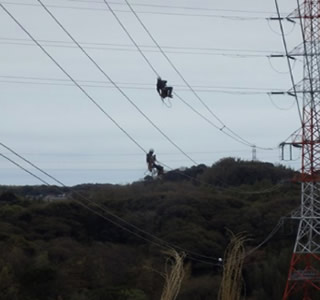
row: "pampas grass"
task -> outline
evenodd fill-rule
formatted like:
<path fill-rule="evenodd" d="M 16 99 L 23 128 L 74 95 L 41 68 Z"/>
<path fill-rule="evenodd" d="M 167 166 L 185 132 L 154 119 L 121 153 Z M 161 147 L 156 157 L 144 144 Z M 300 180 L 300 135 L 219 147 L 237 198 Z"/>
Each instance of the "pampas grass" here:
<path fill-rule="evenodd" d="M 218 296 L 218 300 L 240 300 L 241 296 L 242 284 L 243 286 L 242 272 L 243 264 L 245 256 L 245 252 L 244 243 L 247 239 L 243 234 L 239 234 L 235 235 L 231 232 L 231 240 L 225 252 L 224 258 L 223 271 L 222 279 Z"/>
<path fill-rule="evenodd" d="M 175 249 L 171 249 L 164 252 L 168 257 L 165 264 L 165 271 L 161 274 L 165 281 L 163 290 L 161 296 L 160 300 L 175 300 L 179 293 L 184 276 L 185 276 L 184 263 L 185 253 L 179 254 Z"/>

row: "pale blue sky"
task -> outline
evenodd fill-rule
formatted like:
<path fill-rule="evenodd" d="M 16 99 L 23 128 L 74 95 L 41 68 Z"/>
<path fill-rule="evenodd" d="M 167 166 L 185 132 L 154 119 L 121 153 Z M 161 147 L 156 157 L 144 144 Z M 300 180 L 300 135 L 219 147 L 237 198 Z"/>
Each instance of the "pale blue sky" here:
<path fill-rule="evenodd" d="M 144 23 L 175 65 L 208 106 L 226 125 L 248 141 L 262 147 L 275 147 L 299 127 L 299 120 L 294 98 L 287 96 L 277 96 L 270 100 L 266 92 L 279 89 L 285 91 L 292 88 L 285 59 L 268 60 L 267 55 L 284 50 L 277 21 L 269 22 L 265 19 L 276 14 L 274 1 L 250 0 L 204 1 L 194 0 L 148 1 L 136 0 L 130 2 Z M 0 8 L 0 105 L 0 140 L 68 185 L 91 182 L 125 183 L 144 177 L 146 170 L 144 153 L 90 102 L 8 16 Z M 84 1 L 80 0 L 42 0 L 45 4 L 103 69 L 147 116 L 181 148 L 198 163 L 210 165 L 222 157 L 231 156 L 251 160 L 252 149 L 234 141 L 207 123 L 176 98 L 172 99 L 172 107 L 168 108 L 162 104 L 154 88 L 156 77 L 114 18 L 107 10 L 103 0 Z M 192 166 L 191 162 L 150 125 L 106 79 L 71 41 L 39 4 L 36 0 L 0 0 L 3 4 L 47 50 L 86 90 L 144 149 L 154 148 L 160 160 L 171 167 Z M 158 51 L 132 13 L 128 11 L 125 1 L 113 0 L 110 4 L 158 72 L 171 84 L 183 99 L 208 118 L 217 123 Z M 0 184 L 38 184 L 37 180 L 0 158 Z M 300 44 L 300 28 L 285 22 L 289 50 Z M 278 150 L 268 151 L 257 149 L 258 160 L 280 163 Z M 285 14 L 294 10 L 296 2 L 279 0 L 281 11 Z M 302 77 L 302 62 L 297 61 L 294 71 L 296 82 Z M 285 164 L 298 169 L 300 159 Z M 237 94 L 225 93 L 240 90 L 250 94 Z M 9 155 L 7 150 L 1 149 L 1 153 Z M 261 93 L 251 94 L 254 90 Z"/>

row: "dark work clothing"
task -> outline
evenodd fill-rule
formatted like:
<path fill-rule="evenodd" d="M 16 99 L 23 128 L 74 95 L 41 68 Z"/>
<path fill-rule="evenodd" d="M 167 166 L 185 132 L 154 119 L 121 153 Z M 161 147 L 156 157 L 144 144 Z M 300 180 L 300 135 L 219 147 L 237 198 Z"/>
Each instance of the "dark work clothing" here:
<path fill-rule="evenodd" d="M 173 88 L 171 87 L 166 87 L 162 89 L 161 93 L 161 97 L 163 98 L 170 97 L 171 99 L 172 95 L 172 92 Z"/>
<path fill-rule="evenodd" d="M 163 80 L 162 81 L 159 77 L 157 80 L 157 90 L 160 95 L 161 95 L 161 90 L 165 88 L 166 86 L 167 81 Z"/>
<path fill-rule="evenodd" d="M 172 92 L 173 88 L 166 85 L 167 83 L 167 81 L 163 80 L 160 78 L 158 78 L 157 81 L 157 87 L 156 85 L 157 91 L 161 97 L 162 98 L 171 97 L 172 99 Z"/>

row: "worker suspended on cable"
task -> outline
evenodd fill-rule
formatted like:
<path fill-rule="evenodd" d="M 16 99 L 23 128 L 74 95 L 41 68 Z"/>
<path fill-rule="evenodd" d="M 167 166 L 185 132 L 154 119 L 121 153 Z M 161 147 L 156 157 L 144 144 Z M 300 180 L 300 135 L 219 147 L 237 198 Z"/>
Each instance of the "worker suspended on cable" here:
<path fill-rule="evenodd" d="M 166 80 L 162 80 L 160 76 L 159 78 L 158 76 L 156 88 L 159 94 L 162 99 L 162 100 L 167 97 L 171 98 L 173 97 L 172 95 L 173 87 L 168 87 L 167 84 L 166 86 L 167 82 Z"/>
<path fill-rule="evenodd" d="M 163 166 L 156 164 L 156 156 L 153 149 L 150 149 L 146 156 L 146 161 L 148 166 L 148 170 L 152 173 L 153 169 L 155 169 L 157 170 L 157 174 L 158 176 L 163 174 L 164 172 Z"/>

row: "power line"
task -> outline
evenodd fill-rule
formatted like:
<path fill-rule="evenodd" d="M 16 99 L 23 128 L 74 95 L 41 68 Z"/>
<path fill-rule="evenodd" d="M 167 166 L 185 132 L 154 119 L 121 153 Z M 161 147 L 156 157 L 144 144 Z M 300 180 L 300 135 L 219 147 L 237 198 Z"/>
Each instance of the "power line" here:
<path fill-rule="evenodd" d="M 155 74 L 159 76 L 159 75 L 156 70 L 153 66 L 149 61 L 138 45 L 132 37 L 126 28 L 118 17 L 110 6 L 108 4 L 108 7 L 113 16 L 115 17 L 117 21 L 130 39 L 132 43 L 136 46 L 137 49 L 143 57 L 144 59 Z M 64 27 L 55 17 L 40 0 L 37 0 L 42 6 L 58 24 L 67 34 L 80 49 L 83 49 L 81 45 L 66 31 Z M 94 63 L 103 74 L 105 75 L 103 70 L 94 62 Z M 89 59 L 93 62 L 92 58 L 90 56 Z M 86 52 L 84 53 L 88 56 L 86 53 Z M 85 51 L 83 50 L 82 50 L 83 52 Z"/>
<path fill-rule="evenodd" d="M 282 216 L 276 225 L 265 239 L 260 243 L 245 254 L 245 257 L 252 255 L 255 252 L 270 240 L 279 230 L 283 225 L 284 221 L 284 219 L 287 217 L 283 217 Z"/>
<path fill-rule="evenodd" d="M 212 121 L 205 117 L 205 116 L 195 109 L 189 104 L 181 97 L 176 93 L 175 94 L 176 98 L 177 97 L 186 105 L 197 114 L 202 118 L 208 123 L 215 128 L 221 131 L 224 129 L 222 128 L 221 128 L 212 122 Z M 243 140 L 238 139 L 231 135 L 225 132 L 223 133 L 225 134 L 231 138 L 242 144 L 246 145 L 247 146 L 251 146 L 241 141 Z"/>
<path fill-rule="evenodd" d="M 194 85 L 193 88 L 199 92 L 227 93 L 229 94 L 244 95 L 261 95 L 268 94 L 270 89 L 266 88 L 237 87 L 227 86 L 216 86 L 198 85 Z M 40 84 L 70 86 L 75 86 L 67 79 L 45 77 L 23 76 L 0 75 L 0 82 L 11 83 Z M 154 84 L 133 82 L 114 82 L 123 89 L 153 90 L 154 90 Z M 78 80 L 77 78 L 77 82 L 83 86 L 81 87 L 108 88 L 115 88 L 112 84 L 104 81 L 92 80 Z M 183 85 L 175 85 L 175 89 L 176 88 L 181 91 L 190 91 Z M 273 90 L 281 92 L 282 90 L 277 90 Z"/>
<path fill-rule="evenodd" d="M 116 226 L 144 240 L 154 244 L 163 248 L 175 248 L 195 256 L 211 260 L 218 261 L 218 258 L 207 256 L 185 249 L 181 247 L 168 242 L 138 227 L 115 214 L 108 209 L 103 205 L 101 205 L 94 201 L 84 196 L 77 191 L 71 188 L 72 192 L 83 200 L 87 201 L 100 209 L 105 213 L 117 220 L 115 221 L 111 219 L 96 211 L 82 202 L 78 200 L 74 197 L 72 197 L 73 200 L 85 208 L 88 209 L 95 214 L 102 217 Z M 29 160 L 25 158 L 11 148 L 4 144 L 5 143 L 0 142 L 0 145 L 18 157 L 31 166 L 63 187 L 67 187 L 64 183 L 34 164 Z M 39 180 L 46 185 L 51 186 L 48 182 L 36 175 L 5 155 L 0 152 L 0 156 L 1 156 L 32 176 Z M 130 229 L 119 223 L 119 221 L 127 226 L 131 227 L 132 229 Z M 142 236 L 141 234 L 148 236 L 148 238 Z M 139 233 L 132 230 L 133 229 L 138 231 Z M 56 188 L 60 190 L 57 186 Z"/>
<path fill-rule="evenodd" d="M 239 190 L 239 189 L 231 187 L 219 187 L 203 181 L 202 180 L 195 177 L 189 175 L 182 171 L 174 169 L 171 167 L 160 161 L 159 162 L 160 164 L 164 166 L 169 170 L 186 178 L 190 180 L 195 181 L 201 184 L 206 187 L 220 190 L 224 190 L 228 192 L 234 192 L 239 194 L 252 195 L 264 194 L 272 192 L 278 189 L 283 186 L 284 181 L 270 188 L 265 189 L 263 190 L 251 191 L 251 192 Z M 1 146 L 5 148 L 32 166 L 40 171 L 45 174 L 43 170 L 39 168 L 34 164 L 29 161 L 6 145 L 0 142 L 0 146 Z M 221 181 L 223 180 L 218 179 L 219 183 L 223 185 L 225 184 Z M 52 179 L 51 175 L 46 175 Z"/>
<path fill-rule="evenodd" d="M 243 54 L 219 52 L 203 52 L 200 48 L 197 52 L 188 50 L 184 51 L 177 50 L 171 49 L 173 50 L 167 50 L 168 53 L 176 54 L 193 55 L 220 56 L 233 58 L 238 59 L 266 58 L 266 55 L 258 54 Z M 82 48 L 88 49 L 106 51 L 115 51 L 120 52 L 118 51 L 129 52 L 136 52 L 136 49 L 124 48 L 120 47 L 116 47 L 111 45 L 110 47 L 92 46 L 85 46 Z M 14 41 L 3 41 L 2 42 L 0 38 L 0 44 L 10 45 L 29 46 L 34 46 L 34 44 L 30 42 Z M 72 49 L 77 47 L 76 46 L 68 45 L 63 45 L 48 43 L 43 43 L 43 45 L 47 47 L 64 48 Z M 158 51 L 154 49 L 148 49 L 148 48 L 143 51 L 145 52 L 154 53 L 158 53 Z"/>
<path fill-rule="evenodd" d="M 81 86 L 53 57 L 50 53 L 48 53 L 44 47 L 31 35 L 17 19 L 0 3 L 0 5 L 3 9 L 15 22 L 39 47 L 57 66 L 86 96 L 92 102 L 124 133 L 145 153 L 147 152 L 138 142 L 129 135 L 127 131 L 122 128 L 88 93 Z M 86 55 L 104 74 L 109 80 L 128 101 L 153 125 L 154 129 L 155 128 L 174 146 L 183 154 L 190 159 L 193 163 L 198 164 L 188 155 L 175 143 L 158 127 L 153 123 L 151 119 L 147 117 L 129 97 L 115 84 L 112 80 L 96 63 L 83 49 L 83 51 Z M 68 34 L 71 39 L 81 47 L 73 37 L 64 29 L 64 31 Z"/>
<path fill-rule="evenodd" d="M 46 85 L 71 87 L 75 85 L 68 83 L 43 82 L 28 81 L 8 80 L 1 80 L 0 78 L 0 83 L 24 84 L 31 85 Z M 269 93 L 265 92 L 243 92 L 239 91 L 217 90 L 203 90 L 197 89 L 198 92 L 208 93 L 212 93 L 225 94 L 240 96 L 238 95 L 266 95 Z M 154 91 L 154 88 L 145 87 L 129 86 L 122 86 L 118 85 L 120 86 L 122 90 L 150 90 Z M 112 86 L 99 85 L 82 84 L 81 87 L 98 88 L 116 88 Z M 181 91 L 187 91 L 189 90 L 183 89 L 178 89 Z M 202 114 L 197 111 L 198 116 L 199 115 L 203 115 Z M 193 107 L 192 110 L 196 110 Z M 221 129 L 219 126 L 217 129 Z M 175 96 L 179 97 L 178 95 Z M 261 147 L 260 148 L 263 150 Z"/>
<path fill-rule="evenodd" d="M 218 51 L 232 53 L 229 55 L 238 55 L 236 54 L 242 55 L 243 52 L 245 57 L 249 53 L 257 54 L 259 57 L 260 55 L 257 53 L 261 53 L 261 58 L 269 55 L 270 51 L 258 49 L 251 49 L 229 48 L 202 47 L 193 47 L 166 45 L 162 45 L 161 48 L 164 49 L 169 49 L 166 51 L 175 50 L 185 50 L 192 51 L 194 50 L 201 51 L 201 55 L 205 51 L 209 51 L 213 52 Z M 106 46 L 124 48 L 129 48 L 133 51 L 139 51 L 130 44 L 126 44 L 97 42 L 91 42 L 81 41 L 80 44 L 85 45 L 84 48 L 88 48 L 90 46 L 99 46 L 95 49 L 101 49 L 100 47 Z M 38 41 L 44 45 L 46 42 L 48 45 L 55 44 L 61 44 L 61 46 L 69 46 L 75 49 L 74 43 L 67 41 L 60 40 L 56 40 L 38 39 Z M 28 39 L 22 38 L 18 38 L 0 37 L 0 40 L 5 41 L 32 42 Z M 143 51 L 147 51 L 151 49 L 156 49 L 159 53 L 158 47 L 152 45 L 140 44 L 139 45 L 140 48 L 147 48 Z M 281 54 L 283 52 L 278 51 L 272 51 L 272 53 Z"/>
<path fill-rule="evenodd" d="M 228 130 L 231 134 L 227 133 L 228 136 L 232 138 L 235 136 L 235 140 L 244 144 L 248 144 L 246 145 L 252 147 L 254 145 L 245 140 L 240 136 L 238 135 L 224 124 L 209 108 L 201 99 L 196 93 L 196 95 L 198 98 L 214 116 L 221 124 L 220 131 L 221 131 L 226 134 L 226 130 Z M 117 19 L 120 24 L 140 52 L 141 54 L 149 65 L 157 75 L 159 75 L 147 58 L 145 56 L 130 34 L 123 25 L 110 6 L 105 2 L 108 6 L 110 10 L 114 15 Z M 78 42 L 74 40 L 72 36 L 67 32 L 66 32 L 80 48 L 90 59 L 100 70 L 102 72 L 104 72 L 92 59 L 84 50 Z M 63 30 L 65 30 L 61 23 L 59 23 L 57 19 L 51 14 L 53 18 L 55 18 L 58 23 Z M 162 51 L 161 47 L 160 47 L 157 42 L 156 44 L 160 50 L 161 51 Z M 187 83 L 181 73 L 178 75 L 182 76 L 183 80 Z M 195 93 L 195 92 L 189 84 L 189 88 L 191 88 L 192 92 Z M 39 3 L 45 8 L 45 7 L 40 1 Z M 134 106 L 136 105 L 130 101 L 132 100 L 128 99 Z M 136 107 L 141 113 L 142 113 L 140 109 Z M 148 32 L 151 37 L 153 38 L 150 33 L 151 32 Z M 149 122 L 153 122 L 148 118 Z M 163 51 L 164 55 L 168 58 Z M 109 80 L 110 82 L 110 78 L 107 76 Z M 175 70 L 179 73 L 177 69 Z M 142 21 L 139 18 L 140 22 Z M 220 92 L 224 92 L 222 91 L 217 91 Z M 200 116 L 202 115 L 198 113 Z"/>
<path fill-rule="evenodd" d="M 249 145 L 247 146 L 252 146 L 254 145 L 250 143 L 245 140 L 240 136 L 238 135 L 233 131 L 229 128 L 224 125 L 219 118 L 218 119 L 222 125 L 219 129 L 225 133 L 224 129 L 225 129 L 231 132 L 231 134 L 226 134 L 230 137 L 235 136 L 236 141 L 240 141 L 243 143 Z M 128 99 L 131 103 L 132 104 L 142 113 L 140 109 L 136 107 L 136 105 L 129 99 Z M 149 64 L 152 69 L 153 67 L 145 56 L 144 56 L 146 60 Z M 152 124 L 154 125 L 152 121 L 147 117 L 148 121 Z M 94 62 L 99 69 L 103 72 L 103 70 Z M 157 75 L 157 72 L 154 68 L 153 70 Z M 78 42 L 77 45 L 81 48 L 80 44 Z M 140 49 L 138 45 L 136 44 L 135 44 L 138 49 Z M 141 50 L 141 54 L 144 55 L 142 51 Z M 127 30 L 125 29 L 127 28 L 123 27 L 124 30 Z M 111 79 L 107 76 L 109 80 Z M 123 93 L 120 89 L 119 91 Z M 159 129 L 157 126 L 156 128 L 159 130 Z M 128 33 L 127 31 L 128 35 L 131 35 Z M 133 38 L 132 41 L 134 42 Z M 93 62 L 92 58 L 91 61 Z M 53 14 L 52 17 L 54 17 Z M 74 42 L 76 42 L 75 39 Z M 215 116 L 216 118 L 218 117 L 216 116 Z M 162 134 L 164 133 L 162 132 L 161 132 Z M 173 142 L 172 139 L 171 142 Z M 181 150 L 180 147 L 179 150 Z M 86 55 L 89 57 L 87 54 Z M 192 89 L 190 86 L 189 87 Z"/>
<path fill-rule="evenodd" d="M 141 21 L 134 11 L 133 11 L 136 16 L 141 24 L 158 47 L 159 49 L 167 59 L 172 66 L 183 80 L 198 98 L 209 110 L 221 123 L 224 126 L 220 128 L 211 122 L 208 123 L 221 131 L 225 128 L 233 134 L 224 133 L 237 141 L 248 146 L 254 146 L 248 142 L 238 135 L 224 124 L 222 122 L 205 104 L 192 88 L 182 75 L 176 68 L 169 59 L 155 40 L 151 34 Z M 47 8 L 40 0 L 38 1 L 41 5 L 49 14 L 66 34 L 73 40 L 82 51 L 90 60 L 100 71 L 105 77 L 117 87 L 115 83 L 111 79 L 97 63 L 93 59 L 82 47 L 66 29 L 57 19 Z M 108 7 L 109 9 L 135 46 L 153 71 L 157 76 L 160 76 L 156 69 L 153 66 L 148 59 L 141 50 L 126 28 L 110 6 L 107 1 L 103 1 Z M 142 113 L 153 126 L 154 124 L 134 103 L 125 95 L 132 105 L 133 105 L 140 111 L 138 112 Z M 196 162 L 192 159 L 175 144 L 176 148 L 191 160 L 195 163 Z M 118 88 L 122 94 L 124 93 Z M 206 117 L 205 119 L 207 122 L 208 120 Z M 198 113 L 200 116 L 202 114 Z M 128 4 L 130 7 L 131 8 L 130 4 Z"/>
<path fill-rule="evenodd" d="M 31 85 L 46 85 L 71 87 L 75 85 L 68 83 L 58 82 L 28 81 L 10 80 L 6 80 L 0 79 L 0 83 L 24 84 Z M 241 95 L 268 95 L 268 92 L 260 92 L 246 91 L 248 92 L 240 91 L 221 90 L 207 89 L 195 89 L 199 92 L 208 93 L 216 93 L 234 95 L 238 96 Z M 149 87 L 129 86 L 125 86 L 117 85 L 122 88 L 120 89 L 127 90 L 150 90 L 154 91 L 154 88 Z M 81 84 L 82 87 L 97 88 L 115 88 L 114 86 L 85 84 Z M 188 91 L 190 90 L 180 88 L 179 91 Z M 268 148 L 262 148 L 260 147 L 261 151 Z M 196 110 L 193 107 L 192 110 Z M 200 115 L 199 111 L 197 114 Z M 179 98 L 178 94 L 176 96 Z M 220 127 L 217 128 L 220 130 Z"/>
<path fill-rule="evenodd" d="M 72 197 L 72 200 L 81 206 L 90 211 L 94 214 L 99 216 L 116 226 L 131 234 L 132 234 L 139 238 L 161 247 L 162 248 L 169 248 L 165 246 L 154 241 L 144 237 L 138 233 L 131 230 L 119 223 L 114 221 L 108 217 L 88 206 L 84 203 L 83 202 L 78 200 L 74 197 Z M 1 156 L 18 167 L 43 183 L 48 186 L 52 186 L 50 184 L 41 178 L 25 168 L 5 155 L 1 153 L 0 152 L 0 156 Z M 75 191 L 72 191 L 77 195 L 83 200 L 85 200 L 101 208 L 102 207 L 95 202 L 83 196 L 79 192 Z M 68 187 L 65 185 L 60 181 L 56 179 L 48 173 L 44 171 L 37 167 L 36 168 L 40 171 L 47 176 L 48 176 L 58 183 L 64 187 Z M 116 216 L 112 213 L 108 212 L 109 215 L 114 216 Z M 60 187 L 56 187 L 57 190 L 61 191 Z M 107 211 L 103 209 L 101 209 L 105 212 Z M 122 220 L 124 220 L 119 217 L 118 218 Z M 31 164 L 34 166 L 36 165 Z"/>
<path fill-rule="evenodd" d="M 222 126 L 213 125 L 214 127 L 219 129 L 220 131 L 239 142 L 250 147 L 256 146 L 243 138 L 232 130 L 227 126 L 223 122 L 209 107 L 201 98 L 192 87 L 186 79 L 173 63 L 166 53 L 163 50 L 159 44 L 153 36 L 149 30 L 142 21 L 129 2 L 125 0 L 129 8 L 145 31 L 164 57 L 179 76 L 192 92 L 195 96 L 201 103 L 209 112 Z M 125 31 L 131 40 L 135 41 L 134 40 L 121 21 L 116 15 L 112 8 L 106 0 L 103 0 L 105 4 L 115 17 L 121 26 Z M 134 41 L 134 43 L 141 53 L 142 52 L 138 45 Z M 145 59 L 150 66 L 151 64 L 148 59 L 144 56 Z M 159 72 L 155 71 L 155 75 L 159 76 Z M 256 147 L 262 149 L 272 149 L 270 148 Z M 181 101 L 181 97 L 174 93 L 178 97 Z M 204 119 L 208 122 L 207 118 Z M 228 129 L 229 133 L 226 132 Z M 152 67 L 153 71 L 155 69 Z M 201 116 L 198 112 L 197 114 Z M 185 101 L 182 102 L 186 103 Z M 195 111 L 194 109 L 191 110 Z"/>
<path fill-rule="evenodd" d="M 73 78 L 46 50 L 46 49 L 42 47 L 42 45 L 37 42 L 37 41 L 11 13 L 0 3 L 1 8 L 9 15 L 12 19 L 39 47 L 56 65 L 82 92 L 92 103 L 94 103 L 97 108 L 115 124 L 126 136 L 144 152 L 146 153 L 147 152 L 130 134 L 122 127 L 117 123 L 115 119 L 110 116 L 94 99 L 94 98 L 89 95 Z"/>
<path fill-rule="evenodd" d="M 297 95 L 297 93 L 294 79 L 293 72 L 291 65 L 289 52 L 288 51 L 287 42 L 286 42 L 284 30 L 282 22 L 279 8 L 277 0 L 275 0 L 275 4 L 279 22 L 281 33 L 283 43 L 285 51 L 288 67 L 289 69 L 291 82 L 294 93 L 294 95 L 296 102 L 299 116 L 301 124 L 303 124 L 303 121 L 301 112 Z"/>
<path fill-rule="evenodd" d="M 32 176 L 38 180 L 46 185 L 49 185 L 49 183 L 44 180 L 30 171 L 23 167 L 19 164 L 15 162 L 15 161 L 11 159 L 7 156 L 2 153 L 0 153 L 0 157 L 1 156 L 13 164 L 21 169 L 25 172 Z"/>
<path fill-rule="evenodd" d="M 295 104 L 295 101 L 293 101 L 291 105 L 288 107 L 281 107 L 277 104 L 275 102 L 272 97 L 272 94 L 268 93 L 268 94 L 270 101 L 274 107 L 275 107 L 280 110 L 291 110 Z"/>
<path fill-rule="evenodd" d="M 42 152 L 25 152 L 20 155 L 28 155 L 29 157 L 33 157 L 46 164 L 50 170 L 62 170 L 69 171 L 83 169 L 90 171 L 101 170 L 105 171 L 116 170 L 122 171 L 135 170 L 145 170 L 145 168 L 141 167 L 141 153 L 137 152 L 120 153 L 84 152 L 65 153 L 59 152 L 57 153 L 40 151 Z M 224 157 L 232 157 L 240 155 L 249 159 L 253 156 L 249 149 L 244 150 L 242 149 L 237 150 L 201 151 L 192 151 L 187 153 L 190 155 L 194 155 L 201 158 L 202 164 L 211 165 L 223 154 Z M 159 152 L 158 150 L 157 156 L 165 159 L 166 163 L 171 162 L 175 163 L 180 162 L 187 163 L 187 158 L 176 158 L 180 153 Z M 274 159 L 279 158 L 279 154 L 276 150 L 273 152 L 260 153 L 260 157 L 264 159 Z M 51 159 L 63 159 L 66 163 L 62 166 L 56 166 L 55 163 L 51 163 Z M 125 162 L 125 167 L 115 167 L 124 162 L 124 158 L 128 159 L 129 158 L 129 162 Z M 138 161 L 130 159 L 139 157 Z M 106 163 L 111 167 L 104 167 Z"/>
<path fill-rule="evenodd" d="M 214 8 L 204 7 L 200 7 L 180 6 L 165 5 L 161 4 L 162 5 L 156 4 L 135 3 L 132 4 L 132 6 L 151 7 L 164 8 L 177 9 L 188 10 L 192 10 L 215 11 L 234 12 L 247 13 L 270 14 L 274 12 L 263 11 L 247 10 L 224 9 Z M 91 0 L 64 0 L 69 2 L 90 3 L 95 3 L 99 4 L 103 3 L 101 1 Z M 109 1 L 110 4 L 119 5 L 121 6 L 126 5 L 121 2 L 113 2 Z"/>
<path fill-rule="evenodd" d="M 79 48 L 83 53 L 95 66 L 113 85 L 125 98 L 153 127 L 164 137 L 177 149 L 192 162 L 196 165 L 198 163 L 194 160 L 185 152 L 170 138 L 138 107 L 131 99 L 111 78 L 98 64 L 83 48 L 78 42 L 61 23 L 42 2 L 41 0 L 37 0 L 40 4 L 53 19 L 59 26 L 68 36 Z"/>
<path fill-rule="evenodd" d="M 25 153 L 21 153 L 21 155 L 26 155 L 47 156 L 53 155 L 58 156 L 62 156 L 60 155 L 67 156 L 71 155 L 74 156 L 95 156 L 93 157 L 107 155 L 108 157 L 113 156 L 137 156 L 141 156 L 141 152 L 128 152 L 124 153 L 115 152 L 106 154 L 105 152 L 95 153 L 90 153 L 92 154 L 86 153 L 75 152 L 71 153 L 65 153 L 41 152 L 37 152 L 35 153 L 31 152 L 27 152 Z M 249 150 L 246 148 L 247 149 L 229 150 L 222 150 L 216 151 L 218 150 L 208 151 L 195 151 L 187 152 L 191 155 L 192 154 L 197 154 L 201 155 L 203 154 L 232 153 L 237 153 L 244 152 L 248 153 Z M 158 155 L 165 156 L 173 156 L 178 155 L 177 153 L 167 152 L 158 152 L 157 151 Z"/>
<path fill-rule="evenodd" d="M 223 127 L 225 125 L 224 124 L 212 111 L 196 93 L 182 74 L 176 67 L 157 42 L 149 30 L 142 21 L 130 4 L 127 0 L 125 0 L 129 8 L 145 31 L 160 51 L 162 55 L 163 55 L 171 66 L 183 81 L 198 99 L 206 108 L 211 114 L 216 119 L 220 122 Z M 112 11 L 111 7 L 106 0 L 103 0 L 110 10 Z M 157 73 L 156 71 L 156 75 L 160 75 Z M 122 25 L 121 21 L 120 22 Z"/>
<path fill-rule="evenodd" d="M 197 14 L 173 12 L 150 11 L 145 11 L 143 10 L 138 13 L 146 14 L 161 15 L 172 16 L 193 17 L 197 17 L 216 18 L 235 21 L 252 21 L 265 20 L 266 18 L 260 16 L 256 17 L 248 16 L 230 15 L 208 14 Z M 101 11 L 104 9 L 102 8 L 83 7 L 75 6 L 71 6 L 55 5 L 49 4 L 48 7 L 54 8 L 71 9 L 78 10 Z M 27 3 L 11 2 L 1 1 L 2 4 L 11 5 L 22 6 L 37 7 L 38 5 L 37 4 Z M 131 12 L 127 10 L 115 9 L 115 11 L 123 13 L 128 13 Z"/>
<path fill-rule="evenodd" d="M 301 35 L 302 33 L 303 44 L 305 56 L 304 55 L 305 60 L 305 64 L 307 67 L 308 74 L 310 86 L 311 93 L 310 94 L 313 104 L 314 102 L 314 83 L 312 78 L 313 78 L 311 69 L 313 68 L 310 65 L 307 48 L 307 43 L 305 34 L 303 26 L 304 26 L 303 23 L 302 19 L 303 19 L 300 5 L 299 1 L 297 1 L 298 9 L 298 13 L 300 22 Z M 318 67 L 319 69 L 319 60 L 317 60 Z M 311 46 L 311 48 L 312 53 L 314 49 Z"/>
<path fill-rule="evenodd" d="M 108 217 L 89 206 L 72 196 L 72 200 L 89 211 L 98 216 L 101 217 L 114 225 L 131 234 L 143 240 L 151 243 L 162 248 L 173 248 L 187 253 L 190 259 L 202 262 L 208 264 L 215 264 L 208 261 L 220 261 L 220 258 L 205 255 L 189 250 L 168 242 L 138 227 L 115 214 L 108 209 L 103 205 L 101 205 L 94 201 L 84 196 L 78 191 L 71 189 L 72 192 L 80 198 L 90 203 L 100 209 L 110 217 Z M 67 187 L 64 183 L 57 179 L 34 164 L 6 145 L 0 142 L 0 145 L 30 165 L 37 170 L 63 187 Z M 259 244 L 248 252 L 245 256 L 247 257 L 260 248 L 274 236 L 282 225 L 284 219 L 282 217 L 266 238 Z M 49 183 L 25 168 L 20 164 L 11 159 L 0 152 L 0 155 L 7 160 L 43 183 L 50 187 Z M 61 190 L 60 186 L 55 186 L 56 190 Z M 209 260 L 205 262 L 203 259 Z M 193 256 L 197 257 L 196 260 Z M 125 227 L 129 225 L 129 228 Z M 201 260 L 198 259 L 200 256 Z"/>
<path fill-rule="evenodd" d="M 136 18 L 144 29 L 146 33 L 147 33 L 154 43 L 158 48 L 162 54 L 173 68 L 183 81 L 190 89 L 196 97 L 202 103 L 215 119 L 216 119 L 221 123 L 222 127 L 218 129 L 220 129 L 221 132 L 226 127 L 225 125 L 212 111 L 198 95 L 193 89 L 185 78 L 172 62 L 170 59 L 162 49 L 151 33 L 142 21 L 130 4 L 127 0 L 125 0 L 125 1 Z M 242 140 L 246 145 L 248 141 L 243 140 L 240 136 L 240 140 Z M 103 1 L 108 5 L 106 0 Z M 180 100 L 182 99 L 179 96 Z M 214 127 L 218 127 L 216 126 L 214 125 Z M 236 137 L 239 138 L 239 136 Z"/>

